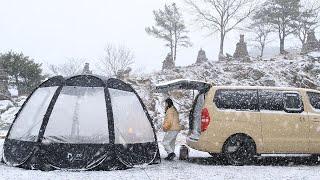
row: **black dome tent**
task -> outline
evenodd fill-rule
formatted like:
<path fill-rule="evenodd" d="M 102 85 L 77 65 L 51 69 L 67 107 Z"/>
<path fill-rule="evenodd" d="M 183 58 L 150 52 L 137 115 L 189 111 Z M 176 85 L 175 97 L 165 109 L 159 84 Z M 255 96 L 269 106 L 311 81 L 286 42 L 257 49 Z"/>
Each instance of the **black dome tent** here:
<path fill-rule="evenodd" d="M 40 85 L 27 99 L 17 114 L 15 119 L 10 128 L 4 143 L 3 161 L 9 165 L 30 169 L 52 170 L 57 169 L 94 170 L 100 170 L 123 169 L 137 165 L 159 163 L 160 159 L 159 151 L 154 127 L 151 119 L 141 99 L 133 88 L 129 85 L 120 80 L 111 78 L 108 79 L 96 76 L 88 75 L 80 75 L 69 78 L 65 78 L 58 76 L 51 78 Z"/>

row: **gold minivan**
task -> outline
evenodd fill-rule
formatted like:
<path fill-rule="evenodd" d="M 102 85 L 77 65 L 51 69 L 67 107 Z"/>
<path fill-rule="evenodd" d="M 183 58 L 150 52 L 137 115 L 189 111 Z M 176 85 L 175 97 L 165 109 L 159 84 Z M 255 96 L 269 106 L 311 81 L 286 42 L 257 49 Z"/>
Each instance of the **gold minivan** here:
<path fill-rule="evenodd" d="M 157 86 L 158 93 L 174 89 L 188 89 L 199 90 L 199 94 L 196 97 L 190 114 L 189 123 L 189 131 L 187 139 L 187 145 L 194 149 L 207 152 L 211 154 L 222 153 L 226 158 L 230 164 L 239 165 L 248 164 L 257 156 L 264 154 L 308 154 L 315 155 L 320 154 L 320 91 L 310 89 L 278 87 L 238 86 L 216 86 L 201 82 L 185 80 L 177 80 L 173 82 Z"/>

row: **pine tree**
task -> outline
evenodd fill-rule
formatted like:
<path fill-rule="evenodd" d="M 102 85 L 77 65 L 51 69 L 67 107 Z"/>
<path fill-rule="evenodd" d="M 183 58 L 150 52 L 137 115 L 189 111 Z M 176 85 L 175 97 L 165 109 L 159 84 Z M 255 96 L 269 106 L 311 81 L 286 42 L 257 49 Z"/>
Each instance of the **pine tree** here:
<path fill-rule="evenodd" d="M 177 50 L 179 46 L 183 47 L 187 47 L 191 46 L 190 38 L 187 34 L 188 32 L 185 25 L 182 15 L 177 7 L 175 3 L 171 4 L 173 5 L 165 5 L 164 10 L 161 10 L 153 11 L 155 22 L 156 20 L 156 25 L 151 27 L 146 27 L 146 32 L 150 35 L 163 40 L 166 41 L 166 47 L 167 45 L 170 49 L 170 54 L 171 52 L 173 62 L 177 61 L 176 60 L 177 54 Z"/>
<path fill-rule="evenodd" d="M 0 56 L 0 63 L 1 63 L 3 67 L 5 72 L 8 73 L 9 77 L 9 84 L 17 87 L 18 92 L 19 96 L 21 94 L 27 94 L 31 92 L 37 85 L 39 85 L 44 78 L 45 77 L 40 74 L 42 73 L 41 64 L 35 63 L 34 60 L 27 56 L 26 55 L 25 57 L 23 53 L 18 53 L 11 51 Z"/>

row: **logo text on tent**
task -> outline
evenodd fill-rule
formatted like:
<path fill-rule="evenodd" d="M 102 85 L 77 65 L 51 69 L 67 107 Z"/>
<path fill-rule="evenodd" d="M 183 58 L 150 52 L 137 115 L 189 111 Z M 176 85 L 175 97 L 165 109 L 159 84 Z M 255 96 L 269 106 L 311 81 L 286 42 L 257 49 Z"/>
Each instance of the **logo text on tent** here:
<path fill-rule="evenodd" d="M 81 154 L 77 154 L 73 155 L 72 153 L 67 153 L 67 159 L 71 162 L 82 160 L 83 155 Z"/>

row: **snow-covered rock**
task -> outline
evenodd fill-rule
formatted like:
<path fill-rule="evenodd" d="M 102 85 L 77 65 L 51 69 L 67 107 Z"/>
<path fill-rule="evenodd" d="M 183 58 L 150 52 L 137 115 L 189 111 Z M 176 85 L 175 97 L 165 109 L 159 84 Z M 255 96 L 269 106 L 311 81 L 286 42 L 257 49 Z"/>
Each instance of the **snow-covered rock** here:
<path fill-rule="evenodd" d="M 6 110 L 1 112 L 0 117 L 0 137 L 4 137 L 6 134 L 15 117 L 15 116 L 21 107 L 26 98 L 25 96 L 20 96 L 22 97 L 14 98 L 12 103 L 12 101 L 11 101 L 3 103 L 4 104 L 2 105 L 7 107 Z M 0 108 L 1 106 L 1 100 L 0 102 Z"/>
<path fill-rule="evenodd" d="M 0 113 L 5 111 L 9 109 L 9 108 L 14 106 L 12 102 L 13 101 L 7 100 L 1 100 L 0 103 Z"/>
<path fill-rule="evenodd" d="M 148 74 L 133 74 L 126 81 L 132 85 L 137 91 L 147 107 L 149 113 L 154 121 L 155 126 L 157 130 L 161 129 L 161 125 L 164 117 L 164 101 L 167 97 L 171 97 L 179 111 L 182 124 L 188 127 L 188 117 L 193 100 L 198 91 L 172 91 L 167 94 L 161 93 L 155 93 L 154 89 L 157 84 L 164 84 L 169 81 L 173 82 L 177 79 L 185 79 L 201 81 L 212 83 L 216 85 L 237 85 L 280 86 L 315 88 L 320 87 L 320 61 L 315 60 L 308 55 L 304 56 L 297 53 L 292 53 L 284 56 L 280 55 L 276 56 L 268 60 L 264 60 L 254 59 L 250 62 L 228 61 L 209 61 L 202 63 L 181 67 L 177 67 L 173 69 L 153 72 Z M 7 123 L 11 123 L 14 118 L 14 115 L 22 105 L 27 97 L 19 97 L 14 100 L 14 107 L 10 108 L 5 112 L 1 114 L 1 121 Z M 320 54 L 320 52 L 313 52 L 315 55 Z"/>
<path fill-rule="evenodd" d="M 306 55 L 312 58 L 316 58 L 316 59 L 320 58 L 320 51 L 312 51 L 314 52 L 310 52 Z"/>
<path fill-rule="evenodd" d="M 164 114 L 164 99 L 169 96 L 173 98 L 175 104 L 179 109 L 182 121 L 184 125 L 188 125 L 188 115 L 194 98 L 197 92 L 187 91 L 173 91 L 168 94 L 162 94 L 153 92 L 155 86 L 161 84 L 163 85 L 169 81 L 173 81 L 177 79 L 186 79 L 210 82 L 216 85 L 236 85 L 279 86 L 298 87 L 311 88 L 315 89 L 320 87 L 320 61 L 315 60 L 307 56 L 300 55 L 297 53 L 293 53 L 286 55 L 279 55 L 267 60 L 252 60 L 252 62 L 227 61 L 210 61 L 200 64 L 195 64 L 183 67 L 177 67 L 173 69 L 154 72 L 149 74 L 135 74 L 130 77 L 129 83 L 131 83 L 141 96 L 144 102 L 148 108 L 149 112 L 154 120 L 156 127 L 160 129 Z M 314 54 L 320 54 L 320 52 L 314 52 Z"/>
<path fill-rule="evenodd" d="M 18 90 L 15 88 L 9 88 L 9 91 L 12 97 L 17 97 L 18 95 Z"/>
<path fill-rule="evenodd" d="M 20 107 L 12 107 L 8 109 L 8 110 L 1 114 L 1 121 L 4 123 L 12 123 L 14 119 L 16 113 L 19 111 Z"/>

